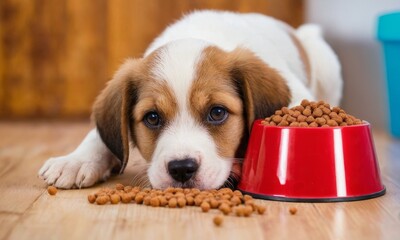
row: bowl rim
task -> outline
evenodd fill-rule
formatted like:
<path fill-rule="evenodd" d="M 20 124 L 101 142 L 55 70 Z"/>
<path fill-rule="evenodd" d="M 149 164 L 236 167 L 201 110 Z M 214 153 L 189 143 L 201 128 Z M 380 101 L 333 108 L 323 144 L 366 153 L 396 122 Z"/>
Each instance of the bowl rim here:
<path fill-rule="evenodd" d="M 371 124 L 367 121 L 363 120 L 361 124 L 346 126 L 339 126 L 321 127 L 305 127 L 287 126 L 274 126 L 261 124 L 264 119 L 258 119 L 254 121 L 254 124 L 257 124 L 267 128 L 271 128 L 286 129 L 325 129 L 338 129 L 351 128 L 362 127 L 371 126 Z"/>

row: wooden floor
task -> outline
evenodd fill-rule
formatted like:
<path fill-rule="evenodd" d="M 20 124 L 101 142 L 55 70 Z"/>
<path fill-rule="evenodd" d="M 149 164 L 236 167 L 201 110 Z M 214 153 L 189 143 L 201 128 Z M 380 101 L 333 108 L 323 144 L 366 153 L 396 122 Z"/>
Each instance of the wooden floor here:
<path fill-rule="evenodd" d="M 383 133 L 374 133 L 375 143 L 384 182 L 387 188 L 387 195 L 374 199 L 355 202 L 331 203 L 289 203 L 269 201 L 258 201 L 267 207 L 267 214 L 248 218 L 226 217 L 222 227 L 216 228 L 211 221 L 215 213 L 203 213 L 197 208 L 189 207 L 182 209 L 153 208 L 134 204 L 126 204 L 99 206 L 88 204 L 86 196 L 100 187 L 111 186 L 118 182 L 129 184 L 134 177 L 135 173 L 130 166 L 124 175 L 115 177 L 109 181 L 89 189 L 75 190 L 60 190 L 56 196 L 49 196 L 46 191 L 46 186 L 37 176 L 37 171 L 47 158 L 68 153 L 73 150 L 91 127 L 88 123 L 12 123 L 2 122 L 0 126 L 0 239 L 166 239 L 344 239 L 400 239 L 400 141 L 395 141 Z M 292 206 L 298 207 L 298 213 L 293 216 L 288 213 L 288 208 Z"/>

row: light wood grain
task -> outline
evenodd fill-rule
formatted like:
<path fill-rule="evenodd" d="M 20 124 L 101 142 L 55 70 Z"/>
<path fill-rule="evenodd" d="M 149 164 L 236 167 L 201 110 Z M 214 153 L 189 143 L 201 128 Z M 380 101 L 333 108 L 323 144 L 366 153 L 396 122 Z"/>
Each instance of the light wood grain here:
<path fill-rule="evenodd" d="M 48 118 L 85 118 L 89 116 L 92 104 L 99 92 L 124 60 L 129 57 L 140 58 L 148 45 L 163 29 L 186 13 L 198 9 L 210 9 L 229 10 L 241 12 L 257 12 L 270 15 L 283 20 L 294 26 L 300 25 L 303 21 L 303 0 L 149 0 L 98 0 L 92 1 L 70 0 L 0 0 L 0 119 Z"/>
<path fill-rule="evenodd" d="M 255 215 L 249 218 L 225 217 L 223 227 L 215 227 L 212 222 L 212 218 L 218 212 L 202 213 L 199 208 L 189 207 L 182 209 L 155 208 L 133 204 L 124 204 L 100 206 L 89 204 L 86 199 L 87 195 L 104 186 L 110 187 L 119 182 L 126 184 L 134 183 L 135 176 L 144 171 L 135 169 L 135 165 L 140 164 L 140 157 L 132 159 L 125 174 L 116 176 L 106 182 L 88 189 L 74 190 L 59 190 L 56 196 L 48 196 L 45 184 L 36 177 L 37 170 L 47 158 L 68 153 L 75 148 L 92 126 L 88 123 L 50 123 L 46 122 L 28 123 L 0 122 L 0 239 L 130 239 L 308 239 L 397 239 L 400 235 L 400 162 L 397 154 L 400 148 L 400 141 L 395 141 L 380 131 L 374 134 L 376 148 L 382 171 L 382 177 L 388 191 L 385 196 L 369 200 L 352 202 L 330 203 L 291 203 L 256 200 L 260 204 L 266 206 L 268 212 L 262 216 Z M 298 207 L 298 213 L 292 217 L 287 210 L 292 206 Z"/>

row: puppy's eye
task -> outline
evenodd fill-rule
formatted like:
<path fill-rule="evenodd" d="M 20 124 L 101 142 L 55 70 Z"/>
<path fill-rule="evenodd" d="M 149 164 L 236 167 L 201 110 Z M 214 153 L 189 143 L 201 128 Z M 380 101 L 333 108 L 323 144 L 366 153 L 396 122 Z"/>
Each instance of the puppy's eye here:
<path fill-rule="evenodd" d="M 160 115 L 156 112 L 154 111 L 150 111 L 152 112 L 149 112 L 144 116 L 143 121 L 146 126 L 153 129 L 161 127 L 161 119 Z"/>
<path fill-rule="evenodd" d="M 220 106 L 216 106 L 211 108 L 209 113 L 207 117 L 207 121 L 212 124 L 216 125 L 221 124 L 227 119 L 228 115 L 228 111 L 224 107 Z"/>

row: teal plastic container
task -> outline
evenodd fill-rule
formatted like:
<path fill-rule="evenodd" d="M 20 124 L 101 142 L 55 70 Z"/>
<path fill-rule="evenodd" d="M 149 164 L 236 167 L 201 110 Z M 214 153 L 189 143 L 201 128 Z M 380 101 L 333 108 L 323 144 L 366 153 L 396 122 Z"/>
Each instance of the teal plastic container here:
<path fill-rule="evenodd" d="M 390 131 L 393 136 L 400 138 L 400 12 L 394 12 L 379 16 L 378 21 L 377 37 L 382 42 L 386 72 L 386 79 L 388 96 L 389 110 L 389 121 Z"/>

